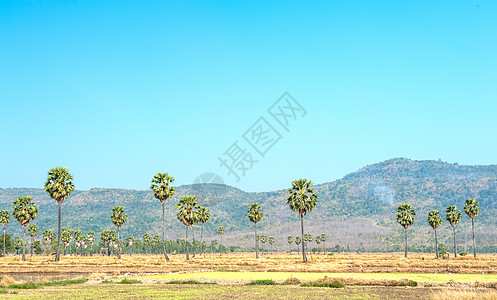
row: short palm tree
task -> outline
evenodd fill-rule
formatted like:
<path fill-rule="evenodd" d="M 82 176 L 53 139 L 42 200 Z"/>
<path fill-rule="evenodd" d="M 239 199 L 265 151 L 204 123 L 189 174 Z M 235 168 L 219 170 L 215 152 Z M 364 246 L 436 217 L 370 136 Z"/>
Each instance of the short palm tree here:
<path fill-rule="evenodd" d="M 317 250 L 319 254 L 320 248 L 319 250 L 319 246 L 321 243 L 321 236 L 317 235 L 319 236 L 316 236 L 315 241 L 317 245 Z"/>
<path fill-rule="evenodd" d="M 222 244 L 223 235 L 225 232 L 225 230 L 223 226 L 220 226 L 218 229 L 218 233 L 219 233 L 221 237 L 220 238 L 220 244 L 219 249 L 220 249 L 219 253 L 220 251 L 220 256 L 221 256 L 223 251 L 222 250 L 223 242 Z"/>
<path fill-rule="evenodd" d="M 93 230 L 89 230 L 91 231 L 88 231 L 87 235 L 87 239 L 90 250 L 90 256 L 92 256 L 93 245 L 95 238 L 95 232 Z"/>
<path fill-rule="evenodd" d="M 38 227 L 37 225 L 33 224 L 29 224 L 28 228 L 27 229 L 28 233 L 31 237 L 30 254 L 32 257 L 33 255 L 33 247 L 34 239 L 38 233 L 39 228 Z"/>
<path fill-rule="evenodd" d="M 176 206 L 179 211 L 177 215 L 178 220 L 184 224 L 186 228 L 186 260 L 189 260 L 188 243 L 188 228 L 194 224 L 197 217 L 197 211 L 199 207 L 197 203 L 196 197 L 192 195 L 187 196 L 182 196 Z"/>
<path fill-rule="evenodd" d="M 257 260 L 259 256 L 258 253 L 258 240 L 256 239 L 257 235 L 257 228 L 256 224 L 262 219 L 263 215 L 262 208 L 259 204 L 255 203 L 251 203 L 253 204 L 250 204 L 249 209 L 247 213 L 249 220 L 253 222 L 254 223 L 255 233 L 255 244 L 256 258 Z"/>
<path fill-rule="evenodd" d="M 397 222 L 404 228 L 405 236 L 405 256 L 407 259 L 407 228 L 412 225 L 414 224 L 414 218 L 416 214 L 415 210 L 411 208 L 411 204 L 409 203 L 404 203 L 399 206 L 396 213 L 397 217 Z"/>
<path fill-rule="evenodd" d="M 1 211 L 0 212 L 0 224 L 4 225 L 3 226 L 3 257 L 5 257 L 6 247 L 6 226 L 10 221 L 10 212 L 9 214 L 8 210 L 3 210 Z"/>
<path fill-rule="evenodd" d="M 45 190 L 51 198 L 55 200 L 58 205 L 58 239 L 56 256 L 55 261 L 60 261 L 60 253 L 61 231 L 61 205 L 65 199 L 70 197 L 70 193 L 74 191 L 74 184 L 72 183 L 73 177 L 69 172 L 68 168 L 61 167 L 57 167 L 52 169 L 48 172 L 48 176 L 47 180 L 45 184 Z"/>
<path fill-rule="evenodd" d="M 461 219 L 462 215 L 459 209 L 458 211 L 456 205 L 452 205 L 454 206 L 448 206 L 446 209 L 446 219 L 452 227 L 453 229 L 454 252 L 455 258 L 457 258 L 457 249 L 456 242 L 455 227 L 457 224 Z"/>
<path fill-rule="evenodd" d="M 65 228 L 62 228 L 61 236 L 61 240 L 64 245 L 64 255 L 67 255 L 67 247 L 72 243 L 73 239 L 74 230 L 69 229 Z"/>
<path fill-rule="evenodd" d="M 433 228 L 435 236 L 435 243 L 436 257 L 438 260 L 439 256 L 438 247 L 437 233 L 437 229 L 443 222 L 442 218 L 439 215 L 439 211 L 437 210 L 433 210 L 429 212 L 427 222 L 428 220 L 428 224 Z"/>
<path fill-rule="evenodd" d="M 286 191 L 288 195 L 287 203 L 293 211 L 298 213 L 301 218 L 301 237 L 304 241 L 304 225 L 303 218 L 307 213 L 312 211 L 317 204 L 318 195 L 314 192 L 314 188 L 310 186 L 313 184 L 312 181 L 305 179 L 300 179 L 292 181 L 292 187 Z M 303 262 L 307 264 L 307 257 L 305 251 L 305 243 L 302 243 Z"/>
<path fill-rule="evenodd" d="M 300 251 L 299 245 L 301 244 L 301 237 L 297 237 L 299 236 L 295 237 L 295 244 L 297 245 L 298 255 Z"/>
<path fill-rule="evenodd" d="M 162 238 L 163 244 L 162 242 L 163 253 L 167 261 L 169 261 L 169 258 L 166 252 L 165 243 L 164 245 L 165 237 L 165 202 L 169 199 L 173 197 L 175 193 L 175 188 L 169 185 L 174 182 L 174 178 L 168 175 L 168 173 L 158 173 L 152 178 L 152 183 L 150 187 L 153 192 L 155 198 L 159 200 L 162 206 Z"/>
<path fill-rule="evenodd" d="M 43 243 L 46 244 L 46 255 L 49 255 L 48 249 L 49 246 L 56 237 L 55 233 L 54 233 L 50 230 L 45 230 L 43 233 L 42 237 L 43 239 Z"/>
<path fill-rule="evenodd" d="M 270 250 L 272 251 L 274 250 L 272 246 L 274 245 L 275 241 L 274 237 L 273 236 L 269 236 L 268 238 L 268 242 L 272 249 Z"/>
<path fill-rule="evenodd" d="M 478 207 L 479 203 L 474 199 L 467 199 L 465 202 L 464 212 L 471 218 L 472 222 L 472 232 L 473 246 L 474 258 L 476 258 L 475 242 L 474 225 L 474 218 L 478 215 L 480 211 Z"/>
<path fill-rule="evenodd" d="M 38 213 L 38 208 L 33 201 L 31 196 L 19 196 L 13 203 L 14 206 L 12 214 L 16 220 L 20 223 L 23 229 L 24 234 L 23 239 L 23 245 L 22 247 L 23 253 L 22 257 L 23 261 L 26 261 L 25 253 L 26 235 L 26 229 L 30 222 L 34 220 Z"/>
<path fill-rule="evenodd" d="M 322 233 L 320 237 L 321 240 L 323 244 L 323 254 L 326 255 L 326 249 L 324 243 L 325 243 L 327 239 L 327 235 L 326 233 Z"/>
<path fill-rule="evenodd" d="M 117 207 L 112 208 L 111 212 L 112 212 L 111 216 L 111 220 L 117 228 L 117 239 L 119 242 L 119 237 L 120 227 L 126 222 L 127 218 L 124 207 L 120 206 L 115 206 Z M 121 259 L 120 250 L 119 244 L 117 248 L 117 253 L 118 259 Z"/>
<path fill-rule="evenodd" d="M 204 224 L 210 219 L 211 215 L 209 210 L 205 207 L 200 207 L 198 210 L 198 218 L 201 223 L 201 232 L 200 245 L 201 243 L 200 250 L 200 254 L 204 253 L 203 252 L 203 232 Z"/>
<path fill-rule="evenodd" d="M 287 241 L 289 245 L 289 252 L 291 256 L 292 249 L 291 245 L 293 244 L 293 238 L 292 236 L 288 236 L 287 239 Z"/>
<path fill-rule="evenodd" d="M 152 236 L 151 238 L 150 234 L 146 233 L 143 236 L 143 243 L 145 247 L 145 252 L 147 255 L 147 245 L 149 245 L 152 241 Z"/>

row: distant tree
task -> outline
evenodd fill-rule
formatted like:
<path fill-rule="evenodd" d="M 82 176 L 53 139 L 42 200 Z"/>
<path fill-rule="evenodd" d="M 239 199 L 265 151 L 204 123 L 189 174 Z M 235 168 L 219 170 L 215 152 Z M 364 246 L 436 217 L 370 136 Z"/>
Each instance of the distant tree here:
<path fill-rule="evenodd" d="M 42 249 L 40 241 L 34 241 L 33 247 L 34 249 L 34 253 L 38 255 L 43 253 L 43 249 Z"/>
<path fill-rule="evenodd" d="M 117 206 L 111 209 L 111 220 L 117 228 L 117 239 L 119 243 L 119 237 L 120 227 L 124 224 L 126 223 L 127 217 L 128 216 L 125 212 L 125 208 L 121 206 Z M 118 259 L 121 259 L 120 250 L 119 244 L 117 248 L 117 253 Z"/>
<path fill-rule="evenodd" d="M 155 198 L 159 200 L 162 206 L 162 240 L 165 241 L 165 202 L 169 199 L 173 197 L 175 193 L 175 188 L 169 185 L 174 182 L 174 178 L 168 175 L 168 173 L 158 173 L 153 177 L 152 182 L 151 187 L 150 187 L 153 192 Z M 163 252 L 166 260 L 169 260 L 166 250 L 164 242 L 163 243 Z"/>
<path fill-rule="evenodd" d="M 0 212 L 0 224 L 4 225 L 3 226 L 3 257 L 5 257 L 6 253 L 6 226 L 10 221 L 10 212 L 9 214 L 8 210 L 3 210 L 1 211 Z"/>
<path fill-rule="evenodd" d="M 38 227 L 37 225 L 33 224 L 29 224 L 28 229 L 28 234 L 31 236 L 30 255 L 33 256 L 34 244 L 34 239 L 38 233 L 39 228 Z"/>
<path fill-rule="evenodd" d="M 147 245 L 150 245 L 152 241 L 152 236 L 151 238 L 150 234 L 146 233 L 143 236 L 143 241 L 145 248 L 145 253 L 147 253 Z"/>
<path fill-rule="evenodd" d="M 272 248 L 273 248 L 272 246 L 274 245 L 275 241 L 274 237 L 273 236 L 269 236 L 268 241 L 268 242 L 271 247 Z M 270 250 L 274 251 L 274 249 L 272 249 Z"/>
<path fill-rule="evenodd" d="M 261 205 L 260 205 L 256 203 L 252 203 L 251 205 L 250 203 L 249 209 L 247 213 L 249 220 L 253 222 L 254 223 L 255 233 L 255 243 L 256 258 L 257 260 L 259 256 L 258 253 L 259 252 L 258 248 L 257 232 L 257 228 L 256 224 L 262 219 L 263 215 L 262 209 Z"/>
<path fill-rule="evenodd" d="M 411 204 L 409 203 L 404 203 L 399 206 L 396 213 L 397 217 L 397 222 L 404 228 L 405 238 L 405 256 L 407 259 L 407 228 L 412 225 L 414 224 L 414 218 L 416 214 L 415 210 L 411 208 Z"/>
<path fill-rule="evenodd" d="M 316 236 L 315 241 L 317 245 L 318 252 L 319 254 L 320 249 L 319 251 L 319 246 L 321 243 L 321 236 L 317 235 L 319 236 Z"/>
<path fill-rule="evenodd" d="M 199 207 L 197 203 L 196 197 L 192 195 L 188 196 L 182 196 L 176 206 L 179 211 L 177 215 L 178 220 L 184 224 L 186 228 L 186 260 L 189 260 L 188 239 L 188 228 L 193 225 L 197 217 L 198 217 L 196 213 Z"/>
<path fill-rule="evenodd" d="M 325 243 L 327 239 L 327 235 L 326 233 L 322 233 L 320 237 L 321 240 L 323 244 L 323 254 L 326 255 L 326 249 L 324 243 Z"/>
<path fill-rule="evenodd" d="M 90 250 L 90 256 L 92 256 L 93 252 L 93 245 L 95 238 L 95 232 L 93 230 L 89 230 L 87 234 L 87 239 Z"/>
<path fill-rule="evenodd" d="M 198 210 L 198 218 L 201 223 L 201 235 L 200 242 L 201 240 L 200 254 L 203 254 L 203 246 L 204 248 L 203 239 L 203 232 L 204 224 L 210 219 L 211 215 L 209 210 L 205 207 L 200 207 Z"/>
<path fill-rule="evenodd" d="M 80 253 L 81 256 L 82 254 L 84 241 L 84 237 L 81 230 L 75 230 L 73 234 L 76 245 L 76 255 L 78 255 L 78 249 Z"/>
<path fill-rule="evenodd" d="M 61 240 L 64 245 L 64 255 L 67 255 L 67 246 L 71 244 L 73 240 L 73 236 L 74 230 L 69 229 L 65 228 L 62 228 L 61 239 Z"/>
<path fill-rule="evenodd" d="M 154 254 L 158 254 L 159 252 L 157 250 L 157 246 L 160 244 L 161 240 L 159 235 L 154 235 L 152 241 L 152 243 L 154 247 Z"/>
<path fill-rule="evenodd" d="M 308 242 L 309 244 L 308 251 L 309 249 L 309 254 L 311 253 L 312 247 L 311 245 L 313 241 L 314 240 L 313 235 L 308 233 L 309 234 L 304 234 L 304 242 Z"/>
<path fill-rule="evenodd" d="M 452 205 L 454 206 L 448 206 L 446 209 L 446 220 L 449 222 L 453 229 L 454 249 L 454 254 L 456 259 L 457 257 L 456 237 L 455 232 L 455 227 L 457 224 L 461 219 L 462 215 L 459 209 L 458 211 L 456 205 Z"/>
<path fill-rule="evenodd" d="M 442 218 L 439 215 L 439 211 L 437 210 L 433 210 L 429 212 L 427 222 L 428 220 L 428 224 L 433 228 L 435 236 L 435 243 L 436 257 L 438 260 L 439 256 L 438 245 L 437 233 L 437 229 L 443 222 Z"/>
<path fill-rule="evenodd" d="M 299 255 L 300 248 L 298 247 L 301 243 L 302 239 L 301 241 L 301 237 L 297 237 L 299 236 L 295 237 L 295 243 L 297 246 L 298 253 Z"/>
<path fill-rule="evenodd" d="M 268 240 L 268 239 L 267 235 L 261 235 L 260 238 L 261 244 L 262 242 L 263 246 L 264 248 L 264 244 L 269 241 Z"/>
<path fill-rule="evenodd" d="M 51 169 L 48 173 L 48 177 L 45 186 L 45 190 L 51 198 L 55 200 L 58 205 L 58 236 L 57 249 L 55 261 L 60 261 L 60 253 L 61 231 L 61 205 L 65 199 L 70 197 L 71 192 L 74 191 L 74 184 L 72 183 L 73 177 L 69 172 L 67 168 L 60 167 L 56 167 Z"/>
<path fill-rule="evenodd" d="M 9 233 L 3 233 L 5 234 L 0 235 L 0 241 L 1 247 L 6 249 L 6 253 L 15 249 L 14 241 Z"/>
<path fill-rule="evenodd" d="M 479 203 L 474 199 L 466 199 L 465 204 L 464 210 L 467 215 L 471 218 L 472 222 L 472 234 L 473 246 L 474 258 L 476 258 L 475 240 L 474 225 L 474 218 L 478 215 L 480 211 L 478 207 Z"/>
<path fill-rule="evenodd" d="M 50 230 L 45 230 L 42 235 L 43 243 L 45 244 L 46 252 L 45 250 L 47 256 L 48 254 L 49 256 L 48 247 L 56 237 L 55 233 L 54 233 Z"/>
<path fill-rule="evenodd" d="M 16 252 L 16 255 L 19 255 L 19 251 L 22 247 L 23 244 L 21 239 L 17 236 L 14 239 L 14 244 Z"/>
<path fill-rule="evenodd" d="M 215 247 L 218 243 L 218 240 L 214 239 L 212 240 L 211 241 L 211 252 L 214 252 Z"/>
<path fill-rule="evenodd" d="M 220 256 L 222 255 L 222 249 L 223 245 L 222 241 L 223 235 L 225 232 L 225 230 L 223 226 L 221 226 L 218 228 L 218 232 L 220 235 L 220 244 L 219 248 Z"/>
<path fill-rule="evenodd" d="M 287 239 L 288 245 L 289 243 L 289 250 L 291 256 L 291 252 L 292 250 L 291 246 L 293 243 L 293 238 L 292 236 L 288 236 Z"/>
<path fill-rule="evenodd" d="M 128 254 L 131 256 L 133 242 L 135 237 L 131 236 L 125 239 L 125 245 L 128 249 Z"/>
<path fill-rule="evenodd" d="M 32 200 L 33 198 L 30 196 L 19 196 L 13 203 L 14 206 L 12 214 L 16 220 L 20 223 L 23 229 L 24 234 L 23 239 L 23 245 L 22 247 L 23 253 L 22 257 L 23 261 L 26 261 L 25 253 L 26 237 L 26 229 L 30 222 L 35 219 L 38 213 L 38 208 Z"/>
<path fill-rule="evenodd" d="M 307 212 L 311 212 L 317 204 L 318 195 L 314 192 L 314 188 L 311 187 L 312 181 L 305 179 L 301 179 L 292 181 L 292 187 L 286 191 L 288 195 L 287 203 L 294 212 L 298 212 L 301 218 L 301 235 L 303 241 L 304 239 L 304 226 L 303 219 Z M 305 250 L 305 243 L 302 243 L 303 261 L 305 264 L 307 261 Z"/>

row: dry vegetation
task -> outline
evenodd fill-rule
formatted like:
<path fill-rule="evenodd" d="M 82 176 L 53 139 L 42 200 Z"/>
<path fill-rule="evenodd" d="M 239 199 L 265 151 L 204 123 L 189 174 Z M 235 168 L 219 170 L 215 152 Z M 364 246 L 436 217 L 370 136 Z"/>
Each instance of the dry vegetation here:
<path fill-rule="evenodd" d="M 18 257 L 0 258 L 0 274 L 18 274 L 22 273 L 43 274 L 73 274 L 106 273 L 110 274 L 141 273 L 195 272 L 208 271 L 254 271 L 287 272 L 378 273 L 436 273 L 455 274 L 459 273 L 470 274 L 497 274 L 497 258 L 494 254 L 480 255 L 476 260 L 471 257 L 465 257 L 435 260 L 432 254 L 411 254 L 406 260 L 401 253 L 357 254 L 312 255 L 308 264 L 302 264 L 300 256 L 279 253 L 263 255 L 260 259 L 256 260 L 253 253 L 237 253 L 220 256 L 215 254 L 198 255 L 190 261 L 186 261 L 184 255 L 170 255 L 171 260 L 167 263 L 161 255 L 135 255 L 131 256 L 125 255 L 121 261 L 115 257 L 99 256 L 87 257 L 65 256 L 57 263 L 53 261 L 53 257 L 39 256 L 28 257 L 25 263 Z"/>
<path fill-rule="evenodd" d="M 494 290 L 488 289 L 474 288 L 469 289 L 443 289 L 432 293 L 432 300 L 470 300 L 468 299 L 475 300 L 493 300 L 497 299 L 497 292 Z"/>

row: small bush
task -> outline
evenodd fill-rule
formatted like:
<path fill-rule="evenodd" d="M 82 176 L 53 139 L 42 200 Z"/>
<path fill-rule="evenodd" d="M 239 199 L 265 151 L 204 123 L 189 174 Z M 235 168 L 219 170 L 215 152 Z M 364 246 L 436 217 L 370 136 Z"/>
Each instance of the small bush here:
<path fill-rule="evenodd" d="M 105 284 L 110 284 L 115 283 L 111 280 L 107 280 L 107 279 L 101 282 Z"/>
<path fill-rule="evenodd" d="M 89 280 L 87 279 L 83 277 L 84 278 L 76 279 L 60 280 L 58 281 L 44 282 L 43 285 L 48 286 L 66 286 L 70 284 L 79 284 L 84 283 Z"/>
<path fill-rule="evenodd" d="M 459 255 L 461 256 L 465 256 L 469 253 L 465 252 L 460 252 Z"/>
<path fill-rule="evenodd" d="M 166 283 L 167 284 L 207 284 L 214 285 L 218 283 L 212 282 L 214 283 L 206 282 L 201 282 L 194 280 L 174 280 Z"/>
<path fill-rule="evenodd" d="M 263 280 L 254 280 L 249 283 L 246 284 L 248 285 L 276 285 L 276 282 L 275 284 L 274 280 L 265 279 Z"/>
<path fill-rule="evenodd" d="M 0 294 L 6 294 L 9 292 L 4 288 L 0 288 Z"/>
<path fill-rule="evenodd" d="M 344 282 L 337 280 L 332 280 L 334 281 L 324 282 L 325 281 L 310 282 L 302 284 L 300 285 L 303 287 L 320 287 L 339 288 L 343 288 L 346 286 Z"/>
<path fill-rule="evenodd" d="M 333 253 L 329 253 L 326 255 L 330 256 L 334 256 L 334 254 Z"/>
<path fill-rule="evenodd" d="M 125 278 L 123 279 L 119 282 L 116 283 L 120 284 L 132 284 L 141 283 L 141 281 L 133 279 L 129 279 Z"/>
<path fill-rule="evenodd" d="M 18 289 L 36 289 L 40 287 L 40 285 L 41 284 L 30 281 L 31 282 L 27 282 L 19 284 L 13 284 L 8 286 L 9 288 Z"/>
<path fill-rule="evenodd" d="M 282 285 L 296 285 L 301 284 L 301 281 L 297 278 L 289 278 L 283 282 Z"/>

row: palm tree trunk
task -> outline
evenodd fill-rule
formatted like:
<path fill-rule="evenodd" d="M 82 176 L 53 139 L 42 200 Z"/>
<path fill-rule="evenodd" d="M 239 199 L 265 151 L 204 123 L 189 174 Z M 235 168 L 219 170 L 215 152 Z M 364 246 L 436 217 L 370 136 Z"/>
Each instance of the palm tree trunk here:
<path fill-rule="evenodd" d="M 90 256 L 92 256 L 92 249 L 93 251 L 92 247 L 93 245 L 94 244 L 90 243 L 90 248 L 89 246 L 90 250 Z"/>
<path fill-rule="evenodd" d="M 454 248 L 454 253 L 456 259 L 457 257 L 457 252 L 456 243 L 455 230 L 455 226 L 453 226 L 453 232 Z"/>
<path fill-rule="evenodd" d="M 60 261 L 60 250 L 61 232 L 61 203 L 58 203 L 58 238 L 56 256 L 55 261 Z"/>
<path fill-rule="evenodd" d="M 186 260 L 189 260 L 188 243 L 188 226 L 186 226 Z"/>
<path fill-rule="evenodd" d="M 6 234 L 5 227 L 6 227 L 4 224 L 3 237 L 3 257 L 5 257 L 6 253 L 5 254 L 6 250 Z"/>
<path fill-rule="evenodd" d="M 33 246 L 34 238 L 32 235 L 31 238 L 32 236 L 31 241 L 31 247 L 30 251 L 31 249 L 30 254 L 32 258 L 33 255 Z"/>
<path fill-rule="evenodd" d="M 408 248 L 407 239 L 407 228 L 403 228 L 405 229 L 405 258 L 407 258 L 407 246 Z"/>
<path fill-rule="evenodd" d="M 303 217 L 301 214 L 301 231 L 302 245 L 303 261 L 305 263 L 307 263 L 307 258 L 305 250 L 304 233 L 304 228 Z"/>
<path fill-rule="evenodd" d="M 162 203 L 162 237 L 163 253 L 165 257 L 166 261 L 169 261 L 169 258 L 166 252 L 165 243 L 165 203 L 166 202 Z"/>
<path fill-rule="evenodd" d="M 256 259 L 260 258 L 259 257 L 258 252 L 258 247 L 257 234 L 257 230 L 256 223 L 254 223 L 255 229 L 255 245 L 256 255 Z"/>
<path fill-rule="evenodd" d="M 192 226 L 192 230 L 193 244 L 192 243 L 193 249 L 193 258 L 195 257 L 196 249 L 195 251 L 196 246 L 195 243 L 194 226 Z"/>
<path fill-rule="evenodd" d="M 120 248 L 119 238 L 119 234 L 120 226 L 117 226 L 117 253 L 118 259 L 121 259 Z"/>
<path fill-rule="evenodd" d="M 440 258 L 439 257 L 438 247 L 437 232 L 435 228 L 435 244 L 436 248 L 435 246 L 436 252 L 436 259 Z"/>
<path fill-rule="evenodd" d="M 473 242 L 474 258 L 476 258 L 475 242 L 474 226 L 474 218 L 472 218 L 472 232 Z"/>
<path fill-rule="evenodd" d="M 27 226 L 23 225 L 23 230 L 24 228 L 23 233 L 24 231 L 23 240 L 23 244 L 22 251 L 23 249 L 22 256 L 22 260 L 25 261 L 26 261 L 25 252 L 25 243 L 26 231 L 26 227 Z"/>
<path fill-rule="evenodd" d="M 220 244 L 219 249 L 220 256 L 222 256 L 222 241 L 223 235 L 221 233 L 220 242 L 221 240 Z"/>
<path fill-rule="evenodd" d="M 202 256 L 203 252 L 203 223 L 201 223 L 201 231 L 200 246 L 200 253 Z"/>

